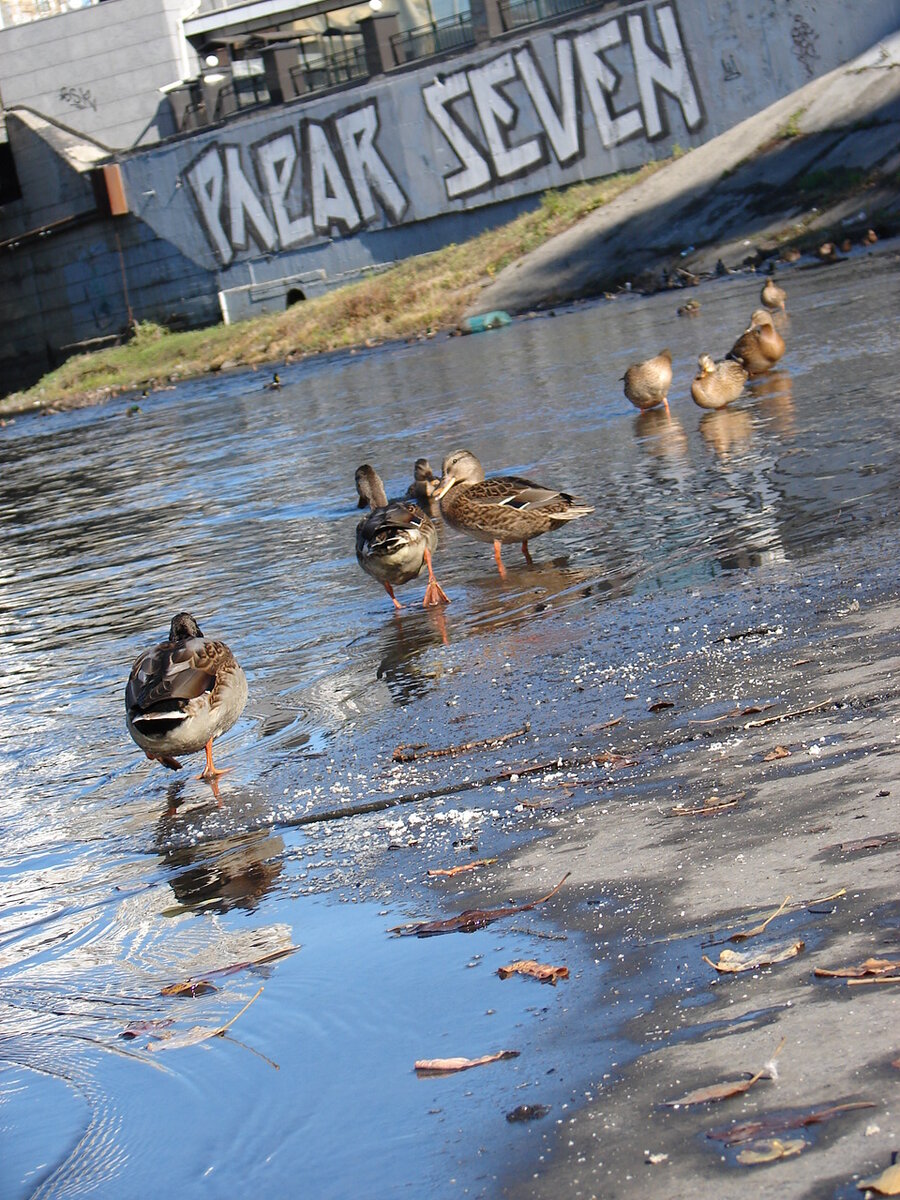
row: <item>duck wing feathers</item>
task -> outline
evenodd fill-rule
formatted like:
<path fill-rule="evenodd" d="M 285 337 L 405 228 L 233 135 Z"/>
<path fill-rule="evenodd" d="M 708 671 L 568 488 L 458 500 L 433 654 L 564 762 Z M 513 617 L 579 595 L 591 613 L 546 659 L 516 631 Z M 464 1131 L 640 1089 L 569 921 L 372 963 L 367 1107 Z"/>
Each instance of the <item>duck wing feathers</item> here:
<path fill-rule="evenodd" d="M 183 710 L 188 702 L 214 690 L 219 671 L 232 665 L 234 660 L 230 651 L 223 643 L 203 638 L 190 638 L 183 641 L 162 643 L 144 652 L 134 664 L 126 689 L 126 706 L 130 714 L 139 715 L 155 709 Z"/>

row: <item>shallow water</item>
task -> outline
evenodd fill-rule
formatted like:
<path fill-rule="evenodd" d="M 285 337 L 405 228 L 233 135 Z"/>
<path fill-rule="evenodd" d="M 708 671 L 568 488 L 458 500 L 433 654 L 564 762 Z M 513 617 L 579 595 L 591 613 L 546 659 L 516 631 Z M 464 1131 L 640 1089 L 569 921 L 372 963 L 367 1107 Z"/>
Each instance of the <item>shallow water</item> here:
<path fill-rule="evenodd" d="M 571 742 L 572 714 L 552 696 L 533 707 L 528 696 L 535 657 L 558 656 L 560 679 L 577 673 L 585 630 L 608 637 L 610 666 L 650 659 L 665 627 L 708 584 L 738 612 L 743 583 L 833 549 L 837 560 L 852 554 L 854 540 L 895 521 L 900 468 L 894 388 L 896 272 L 887 259 L 790 273 L 784 366 L 755 383 L 732 410 L 701 415 L 687 391 L 698 351 L 724 354 L 757 302 L 759 279 L 738 276 L 701 287 L 698 319 L 677 318 L 678 293 L 585 306 L 483 335 L 330 358 L 283 371 L 284 390 L 270 394 L 257 374 L 211 380 L 152 395 L 131 415 L 129 399 L 58 416 L 22 418 L 0 431 L 0 1191 L 4 1196 L 135 1195 L 223 1196 L 248 1183 L 294 1195 L 300 1170 L 309 1196 L 493 1195 L 506 1168 L 537 1159 L 537 1123 L 507 1124 L 503 1115 L 522 1103 L 550 1104 L 552 1122 L 630 1051 L 617 1032 L 643 990 L 597 1004 L 597 978 L 578 989 L 588 953 L 571 939 L 556 946 L 549 906 L 472 936 L 403 940 L 386 932 L 406 920 L 467 907 L 467 884 L 426 882 L 425 869 L 504 850 L 532 834 L 515 782 L 468 789 L 469 762 L 453 759 L 405 769 L 389 761 L 398 743 L 453 744 L 531 725 L 516 749 L 487 755 L 487 764 L 515 762 L 525 743 L 552 755 Z M 597 506 L 597 514 L 533 543 L 534 568 L 507 547 L 508 580 L 498 579 L 489 547 L 448 531 L 435 565 L 452 605 L 424 612 L 419 581 L 404 587 L 402 616 L 354 561 L 354 466 L 372 461 L 395 494 L 405 490 L 415 456 L 428 453 L 434 466 L 459 444 L 474 450 L 489 471 L 514 471 L 574 491 Z M 122 693 L 131 662 L 181 608 L 229 642 L 247 671 L 252 697 L 243 718 L 217 746 L 217 763 L 235 768 L 221 783 L 221 806 L 189 768 L 174 776 L 143 759 L 123 730 Z M 637 416 L 619 390 L 626 365 L 668 344 L 675 353 L 671 416 Z M 415 1078 L 416 1058 L 484 1053 L 517 1048 L 521 1057 L 440 1081 Z M 298 953 L 217 979 L 218 991 L 187 998 L 160 997 L 161 987 L 294 944 Z M 298 828 L 305 814 L 418 791 L 442 793 L 390 812 Z M 504 961 L 565 958 L 574 979 L 554 989 L 493 974 Z M 148 1049 L 155 1036 L 221 1026 L 264 986 L 227 1035 L 180 1049 Z M 590 1020 L 590 1032 L 564 1046 L 560 1031 Z M 119 1035 L 135 1021 L 156 1023 L 128 1042 Z M 639 622 L 631 614 L 636 599 L 651 604 Z M 534 896 L 558 881 L 535 878 Z"/>

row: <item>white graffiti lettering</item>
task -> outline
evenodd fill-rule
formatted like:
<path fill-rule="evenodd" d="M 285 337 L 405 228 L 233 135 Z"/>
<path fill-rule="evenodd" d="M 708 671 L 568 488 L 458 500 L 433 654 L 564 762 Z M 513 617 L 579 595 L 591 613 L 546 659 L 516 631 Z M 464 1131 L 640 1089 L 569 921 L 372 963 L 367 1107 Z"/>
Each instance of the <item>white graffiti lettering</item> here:
<path fill-rule="evenodd" d="M 335 231 L 341 234 L 353 233 L 380 218 L 374 197 L 379 199 L 388 222 L 398 222 L 409 207 L 407 198 L 376 145 L 379 123 L 375 100 L 362 106 L 336 114 L 324 122 L 305 120 L 299 123 L 299 146 L 292 129 L 285 129 L 248 148 L 212 143 L 182 175 L 194 200 L 209 241 L 221 264 L 227 267 L 240 252 L 256 249 L 268 253 L 299 246 Z"/>
<path fill-rule="evenodd" d="M 560 165 L 568 165 L 585 154 L 585 126 L 578 99 L 581 87 L 603 149 L 610 150 L 634 137 L 657 138 L 667 132 L 659 98 L 664 92 L 678 102 L 686 128 L 692 132 L 703 123 L 703 115 L 672 3 L 663 3 L 652 9 L 649 5 L 576 34 L 566 33 L 554 40 L 557 96 L 545 82 L 531 45 L 503 55 L 489 63 L 442 77 L 422 90 L 426 108 L 462 166 L 443 177 L 449 200 L 471 195 L 509 177 L 532 170 L 548 161 L 543 148 L 546 141 Z M 524 115 L 506 92 L 517 86 L 531 102 L 524 128 L 536 122 L 541 131 L 512 146 L 508 136 Z M 460 113 L 467 101 L 474 111 L 478 125 L 466 124 Z M 653 12 L 661 45 L 658 49 L 649 35 L 649 13 Z"/>

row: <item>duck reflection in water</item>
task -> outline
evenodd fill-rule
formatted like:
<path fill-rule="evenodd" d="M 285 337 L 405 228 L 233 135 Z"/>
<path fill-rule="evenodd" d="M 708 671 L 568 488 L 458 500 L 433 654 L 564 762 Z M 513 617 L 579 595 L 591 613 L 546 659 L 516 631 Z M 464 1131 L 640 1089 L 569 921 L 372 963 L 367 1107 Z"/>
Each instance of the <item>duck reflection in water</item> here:
<path fill-rule="evenodd" d="M 784 437 L 793 436 L 796 431 L 795 412 L 792 391 L 792 380 L 788 370 L 780 369 L 752 380 L 748 389 L 758 402 L 756 411 L 765 419 L 778 434 Z"/>
<path fill-rule="evenodd" d="M 677 457 L 685 457 L 688 451 L 688 439 L 683 426 L 678 417 L 665 410 L 657 408 L 646 411 L 635 417 L 633 426 L 635 437 L 643 450 L 649 455 L 656 458 Z"/>
<path fill-rule="evenodd" d="M 728 462 L 748 448 L 753 439 L 753 424 L 751 416 L 746 410 L 726 408 L 705 413 L 699 422 L 699 431 L 704 441 L 723 462 Z"/>
<path fill-rule="evenodd" d="M 449 644 L 446 612 L 441 606 L 406 614 L 396 613 L 394 619 L 385 630 L 376 675 L 377 679 L 387 684 L 394 702 L 403 705 L 427 694 L 434 686 L 433 670 L 419 661 L 426 651 L 437 646 Z"/>
<path fill-rule="evenodd" d="M 283 839 L 265 829 L 207 840 L 197 845 L 165 848 L 165 837 L 161 849 L 163 866 L 169 871 L 168 882 L 180 907 L 185 910 L 201 909 L 224 912 L 237 908 L 253 911 L 283 872 L 285 846 Z M 167 823 L 166 833 L 172 829 Z"/>

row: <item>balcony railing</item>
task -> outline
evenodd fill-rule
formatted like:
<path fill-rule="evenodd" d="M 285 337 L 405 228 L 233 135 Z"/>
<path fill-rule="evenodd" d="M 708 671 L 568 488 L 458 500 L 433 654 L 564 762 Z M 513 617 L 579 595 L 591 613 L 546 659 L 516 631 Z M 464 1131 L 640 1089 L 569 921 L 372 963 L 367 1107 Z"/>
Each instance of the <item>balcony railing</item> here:
<path fill-rule="evenodd" d="M 475 42 L 470 13 L 463 13 L 395 34 L 390 38 L 395 64 L 398 65 L 473 46 Z"/>
<path fill-rule="evenodd" d="M 504 31 L 509 32 L 518 28 L 572 13 L 589 6 L 595 6 L 597 0 L 499 0 L 499 9 Z"/>

